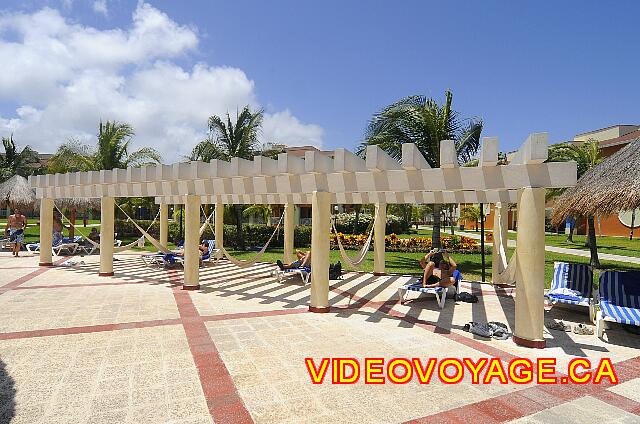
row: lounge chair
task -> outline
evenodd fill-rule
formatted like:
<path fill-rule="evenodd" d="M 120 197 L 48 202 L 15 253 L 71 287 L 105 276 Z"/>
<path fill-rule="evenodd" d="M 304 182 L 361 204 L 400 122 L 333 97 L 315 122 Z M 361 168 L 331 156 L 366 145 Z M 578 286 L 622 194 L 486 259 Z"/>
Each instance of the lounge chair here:
<path fill-rule="evenodd" d="M 589 307 L 589 318 L 593 321 L 594 315 L 593 284 L 593 273 L 592 269 L 589 265 L 563 262 L 554 262 L 554 270 L 553 279 L 551 283 L 551 288 L 545 296 L 551 304 L 560 303 Z M 571 294 L 570 291 L 578 292 L 579 294 Z"/>
<path fill-rule="evenodd" d="M 420 278 L 410 280 L 410 282 L 398 288 L 398 294 L 402 305 L 406 302 L 406 298 L 409 291 L 415 291 L 421 293 L 434 294 L 440 309 L 444 308 L 445 301 L 450 287 L 448 288 L 441 287 L 429 288 L 423 287 Z M 456 295 L 459 291 L 459 284 L 462 279 L 462 275 L 458 270 L 454 270 L 453 276 L 456 282 L 452 287 Z"/>
<path fill-rule="evenodd" d="M 311 268 L 307 266 L 303 266 L 303 267 L 287 269 L 282 270 L 280 269 L 273 270 L 273 274 L 276 278 L 279 283 L 282 281 L 283 277 L 288 276 L 300 276 L 305 286 L 310 283 L 311 279 Z"/>
<path fill-rule="evenodd" d="M 608 328 L 607 322 L 615 322 L 629 325 L 640 326 L 640 272 L 636 271 L 629 272 L 609 271 L 605 271 L 600 275 L 599 284 L 599 310 L 596 316 L 596 329 L 598 337 L 602 338 L 604 330 Z"/>
<path fill-rule="evenodd" d="M 201 259 L 202 259 L 203 263 L 217 263 L 222 257 L 222 253 L 220 249 L 215 249 L 215 240 L 208 240 L 208 252 L 202 255 Z"/>

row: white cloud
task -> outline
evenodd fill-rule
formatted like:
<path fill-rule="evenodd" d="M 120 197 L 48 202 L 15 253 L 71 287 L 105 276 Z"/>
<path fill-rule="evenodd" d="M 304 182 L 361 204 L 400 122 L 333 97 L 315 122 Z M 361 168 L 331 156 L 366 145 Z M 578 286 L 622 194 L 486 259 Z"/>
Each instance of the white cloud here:
<path fill-rule="evenodd" d="M 108 16 L 108 12 L 107 1 L 105 0 L 95 0 L 92 5 L 93 9 L 96 13 L 99 13 L 105 16 L 105 17 Z"/>
<path fill-rule="evenodd" d="M 289 145 L 312 145 L 321 149 L 322 145 L 323 130 L 320 126 L 311 124 L 303 124 L 297 118 L 291 114 L 289 110 L 284 111 L 271 114 L 266 114 L 263 123 L 262 137 L 265 142 L 274 142 Z"/>
<path fill-rule="evenodd" d="M 20 144 L 28 144 L 43 152 L 53 152 L 59 143 L 72 136 L 94 141 L 99 119 L 131 122 L 136 131 L 134 146 L 152 146 L 160 150 L 166 162 L 177 161 L 205 136 L 207 117 L 213 114 L 221 115 L 248 104 L 255 108 L 260 107 L 255 94 L 254 82 L 240 69 L 228 67 L 213 67 L 200 62 L 189 68 L 181 67 L 174 61 L 196 50 L 199 42 L 197 30 L 177 23 L 160 11 L 147 4 L 140 3 L 133 13 L 131 27 L 101 30 L 68 22 L 57 10 L 46 8 L 31 14 L 16 13 L 0 15 L 0 57 L 10 57 L 0 75 L 0 101 L 18 105 L 10 116 L 0 116 L 0 134 L 12 132 Z M 319 126 L 304 124 L 287 110 L 265 115 L 262 140 L 294 145 L 307 144 L 322 146 L 322 130 Z"/>

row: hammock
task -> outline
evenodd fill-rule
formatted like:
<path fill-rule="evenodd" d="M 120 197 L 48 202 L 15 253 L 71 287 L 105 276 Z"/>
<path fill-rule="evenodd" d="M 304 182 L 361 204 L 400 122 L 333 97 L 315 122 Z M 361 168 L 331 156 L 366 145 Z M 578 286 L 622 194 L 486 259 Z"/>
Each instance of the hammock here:
<path fill-rule="evenodd" d="M 168 254 L 172 252 L 166 247 L 162 245 L 159 241 L 152 236 L 135 222 L 116 202 L 116 204 L 122 212 L 133 224 L 148 241 L 155 247 L 164 254 Z"/>
<path fill-rule="evenodd" d="M 280 218 L 278 222 L 274 231 L 262 248 L 251 259 L 247 260 L 239 260 L 230 255 L 223 246 L 219 247 L 221 251 L 228 260 L 235 265 L 241 268 L 247 268 L 253 265 L 258 262 L 265 252 L 271 241 L 278 231 L 284 217 L 284 213 Z M 215 233 L 214 229 L 212 228 L 211 229 Z M 211 226 L 210 222 L 208 226 Z"/>
<path fill-rule="evenodd" d="M 353 259 L 348 256 L 343 246 L 335 226 L 335 222 L 336 221 L 332 220 L 332 228 L 336 235 L 337 242 L 342 259 L 347 263 L 356 269 L 360 269 L 360 265 L 364 260 L 369 249 L 372 241 L 375 227 L 375 223 L 378 218 L 379 210 L 379 206 L 376 205 L 376 209 L 374 217 L 368 237 L 363 246 L 356 256 Z"/>
<path fill-rule="evenodd" d="M 503 270 L 497 273 L 499 274 L 493 278 L 493 284 L 513 284 L 516 280 L 516 270 L 517 268 L 516 253 L 515 249 L 507 264 L 507 259 L 506 246 L 501 243 L 498 253 L 499 266 Z M 493 236 L 495 240 L 500 240 L 502 234 L 501 215 L 496 212 L 497 225 L 493 226 L 498 229 L 498 234 L 495 234 L 495 229 Z"/>
<path fill-rule="evenodd" d="M 114 253 L 118 253 L 127 250 L 132 247 L 136 244 L 138 243 L 139 239 L 137 239 L 132 242 L 124 246 L 120 246 L 114 247 Z M 158 211 L 157 215 L 156 216 L 152 222 L 148 227 L 146 231 L 148 232 L 151 228 L 158 218 L 160 212 Z"/>
<path fill-rule="evenodd" d="M 205 220 L 200 228 L 199 233 L 199 234 L 201 238 L 203 234 L 212 217 L 214 216 L 214 212 L 212 212 L 208 217 L 203 207 L 201 207 L 202 212 L 205 217 Z"/>
<path fill-rule="evenodd" d="M 95 247 L 99 247 L 99 243 L 97 243 L 89 238 L 85 235 L 72 223 L 71 222 L 54 203 L 54 206 L 56 209 L 60 214 L 62 218 L 68 222 L 70 227 L 74 228 L 74 232 L 75 230 L 80 236 L 86 240 Z"/>

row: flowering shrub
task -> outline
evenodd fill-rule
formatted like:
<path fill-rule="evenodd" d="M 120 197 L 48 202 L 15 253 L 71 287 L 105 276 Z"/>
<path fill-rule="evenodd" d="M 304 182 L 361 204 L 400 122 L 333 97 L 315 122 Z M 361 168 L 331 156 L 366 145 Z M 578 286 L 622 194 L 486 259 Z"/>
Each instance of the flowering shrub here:
<path fill-rule="evenodd" d="M 429 237 L 421 237 L 399 238 L 395 233 L 385 236 L 385 246 L 387 251 L 402 251 L 406 252 L 423 251 L 429 251 L 432 247 L 432 239 Z M 477 240 L 468 237 L 443 235 L 441 238 L 441 244 L 443 248 L 453 252 L 459 252 L 470 253 L 479 251 L 479 245 Z M 366 241 L 367 235 L 362 234 L 356 235 L 338 233 L 344 248 L 355 250 L 360 249 Z M 332 233 L 330 236 L 330 240 L 333 247 L 337 247 L 336 234 Z"/>

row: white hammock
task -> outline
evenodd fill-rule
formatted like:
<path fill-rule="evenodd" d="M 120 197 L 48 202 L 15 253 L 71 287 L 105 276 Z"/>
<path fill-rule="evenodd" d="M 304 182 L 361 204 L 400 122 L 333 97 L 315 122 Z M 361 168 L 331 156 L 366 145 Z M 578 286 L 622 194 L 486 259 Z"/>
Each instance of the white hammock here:
<path fill-rule="evenodd" d="M 114 247 L 114 253 L 118 253 L 129 249 L 138 243 L 139 239 L 137 239 L 132 242 L 126 245 L 122 246 L 118 246 Z M 148 227 L 146 231 L 148 232 L 151 228 L 158 218 L 160 212 L 159 211 L 156 215 L 156 216 L 152 222 Z"/>
<path fill-rule="evenodd" d="M 353 259 L 348 256 L 343 246 L 335 226 L 335 223 L 332 219 L 332 228 L 336 235 L 336 238 L 340 253 L 341 256 L 344 261 L 356 269 L 360 269 L 360 265 L 364 260 L 369 249 L 372 241 L 375 227 L 376 220 L 378 219 L 379 211 L 379 206 L 376 205 L 376 209 L 370 232 L 369 233 L 368 237 L 363 246 L 356 256 Z"/>
<path fill-rule="evenodd" d="M 260 260 L 275 235 L 279 229 L 284 216 L 284 213 L 279 220 L 274 231 L 270 237 L 261 249 L 251 259 L 247 260 L 239 260 L 230 255 L 223 246 L 219 247 L 222 252 L 227 259 L 232 263 L 237 266 L 241 268 L 247 268 L 253 265 Z M 215 229 L 211 228 L 213 232 Z"/>
<path fill-rule="evenodd" d="M 79 230 L 77 228 L 62 212 L 54 203 L 54 206 L 56 209 L 60 214 L 62 218 L 68 222 L 70 227 L 74 228 L 74 232 L 75 230 L 80 236 L 86 240 L 95 247 L 99 247 L 99 243 L 97 243 L 86 236 Z"/>
<path fill-rule="evenodd" d="M 514 284 L 516 280 L 516 271 L 517 267 L 516 254 L 516 249 L 512 254 L 511 258 L 507 261 L 506 245 L 501 243 L 498 253 L 499 266 L 503 269 L 498 275 L 493 278 L 493 284 Z M 501 235 L 502 229 L 501 215 L 496 212 L 496 218 L 499 222 L 494 227 L 498 229 L 498 233 L 496 235 L 495 229 L 493 236 L 495 240 L 501 240 L 502 234 Z M 508 245 L 508 238 L 506 243 Z"/>
<path fill-rule="evenodd" d="M 116 204 L 122 212 L 133 224 L 149 242 L 161 252 L 167 254 L 172 253 L 167 247 L 162 245 L 159 241 L 152 236 L 135 222 L 116 202 Z"/>

